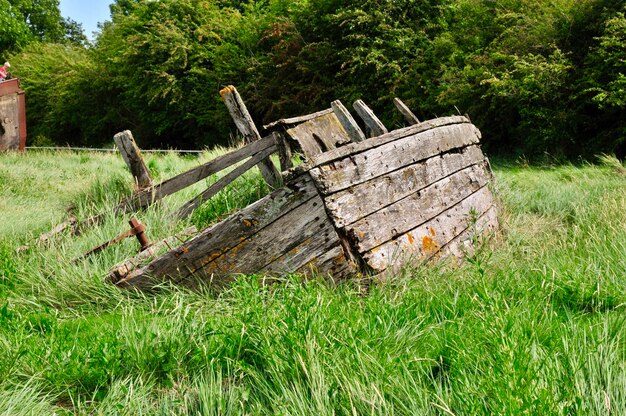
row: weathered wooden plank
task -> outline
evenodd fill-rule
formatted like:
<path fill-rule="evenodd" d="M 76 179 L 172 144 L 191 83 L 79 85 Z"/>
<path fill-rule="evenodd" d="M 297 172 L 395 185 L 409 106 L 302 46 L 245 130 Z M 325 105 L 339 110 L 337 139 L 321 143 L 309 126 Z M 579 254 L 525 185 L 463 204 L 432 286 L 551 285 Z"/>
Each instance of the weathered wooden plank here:
<path fill-rule="evenodd" d="M 382 271 L 390 267 L 403 264 L 409 261 L 417 261 L 434 256 L 444 246 L 469 227 L 473 216 L 478 217 L 487 211 L 493 204 L 493 196 L 487 187 L 484 187 L 472 195 L 433 219 L 419 226 L 407 233 L 367 252 L 363 256 L 365 261 L 374 271 Z"/>
<path fill-rule="evenodd" d="M 334 113 L 329 113 L 306 122 L 287 130 L 287 132 L 300 146 L 307 160 L 318 154 L 334 149 L 341 145 L 351 141 L 350 137 Z"/>
<path fill-rule="evenodd" d="M 362 219 L 361 219 L 345 228 L 359 252 L 363 253 L 386 242 L 406 233 L 458 203 L 487 184 L 492 177 L 484 163 L 479 165 L 473 165 L 441 180 Z"/>
<path fill-rule="evenodd" d="M 418 191 L 423 188 L 460 170 L 484 160 L 484 156 L 479 147 L 475 145 L 463 148 L 458 151 L 443 154 L 432 157 L 423 162 L 411 165 L 330 195 L 324 198 L 327 208 L 335 223 L 339 227 L 343 227 L 360 219 Z"/>
<path fill-rule="evenodd" d="M 170 280 L 180 280 L 191 274 L 212 260 L 226 253 L 232 248 L 277 220 L 318 195 L 317 191 L 309 175 L 305 174 L 300 178 L 289 183 L 280 189 L 252 204 L 223 221 L 205 230 L 197 236 L 179 247 L 166 253 L 146 266 L 131 273 L 127 278 L 120 281 L 118 285 L 122 287 L 136 287 L 142 289 L 148 289 L 156 284 Z"/>
<path fill-rule="evenodd" d="M 377 117 L 373 111 L 361 100 L 357 100 L 352 104 L 355 110 L 361 118 L 365 124 L 367 129 L 368 137 L 374 137 L 382 135 L 388 133 L 387 129 L 384 125 Z"/>
<path fill-rule="evenodd" d="M 333 112 L 332 108 L 324 110 L 318 112 L 302 116 L 281 119 L 264 126 L 262 127 L 266 130 L 270 130 L 278 126 L 287 126 L 302 123 Z"/>
<path fill-rule="evenodd" d="M 420 121 L 410 109 L 406 105 L 403 101 L 396 97 L 394 100 L 394 104 L 401 113 L 409 125 L 415 125 L 420 123 Z"/>
<path fill-rule="evenodd" d="M 219 92 L 232 117 L 238 129 L 243 136 L 245 143 L 249 143 L 262 139 L 243 100 L 234 86 L 228 86 Z M 267 158 L 259 164 L 259 168 L 264 178 L 270 187 L 279 188 L 282 183 L 282 179 L 278 171 L 271 160 Z"/>
<path fill-rule="evenodd" d="M 325 212 L 323 202 L 320 197 L 316 196 L 270 224 L 266 227 L 230 248 L 227 252 L 215 251 L 213 256 L 203 263 L 201 269 L 196 270 L 195 274 L 212 275 L 224 275 L 236 273 L 252 274 L 264 269 L 267 265 L 276 261 L 291 251 L 311 240 L 318 238 L 327 239 L 337 238 L 335 229 L 330 225 Z M 294 271 L 299 265 L 295 264 L 291 270 L 284 270 L 284 272 Z"/>
<path fill-rule="evenodd" d="M 285 133 L 276 131 L 272 133 L 272 135 L 278 148 L 279 159 L 281 168 L 281 172 L 287 171 L 293 167 L 293 158 L 292 149 L 287 137 Z"/>
<path fill-rule="evenodd" d="M 353 142 L 363 142 L 366 138 L 363 132 L 358 125 L 352 116 L 342 103 L 338 100 L 331 102 L 331 105 L 333 111 Z"/>
<path fill-rule="evenodd" d="M 135 181 L 138 190 L 140 190 L 152 187 L 153 184 L 151 175 L 142 157 L 141 152 L 134 139 L 130 131 L 127 130 L 114 135 L 114 141 L 131 172 Z"/>
<path fill-rule="evenodd" d="M 272 147 L 256 154 L 243 164 L 228 173 L 207 189 L 190 201 L 181 207 L 177 212 L 175 216 L 180 219 L 183 219 L 187 217 L 196 209 L 205 202 L 227 186 L 244 173 L 256 165 L 275 151 L 275 147 Z"/>
<path fill-rule="evenodd" d="M 345 249 L 342 245 L 337 245 L 328 249 L 318 256 L 317 256 L 307 263 L 294 272 L 307 276 L 326 275 L 331 277 L 334 282 L 343 280 L 358 272 L 358 267 L 354 261 L 346 261 L 349 257 Z"/>
<path fill-rule="evenodd" d="M 405 137 L 414 136 L 420 133 L 439 127 L 466 123 L 470 125 L 470 121 L 464 116 L 451 116 L 431 120 L 415 125 L 395 130 L 381 136 L 357 143 L 350 143 L 332 150 L 316 156 L 310 161 L 302 166 L 299 170 L 309 170 L 313 167 L 328 163 L 337 160 L 342 159 L 350 155 L 364 152 L 370 149 L 376 148 Z"/>
<path fill-rule="evenodd" d="M 311 169 L 311 174 L 321 192 L 326 195 L 339 191 L 370 180 L 406 166 L 424 160 L 441 153 L 479 143 L 479 130 L 471 124 L 456 124 L 436 128 L 400 139 L 366 151 L 350 155 L 342 159 Z"/>
<path fill-rule="evenodd" d="M 239 149 L 224 155 L 218 157 L 206 163 L 162 182 L 154 187 L 138 192 L 130 198 L 122 202 L 118 207 L 118 211 L 126 211 L 130 209 L 144 208 L 158 201 L 167 196 L 177 192 L 202 180 L 247 158 L 271 148 L 275 148 L 274 138 L 270 135 L 260 140 L 255 141 Z"/>
<path fill-rule="evenodd" d="M 159 252 L 166 248 L 170 250 L 174 247 L 179 245 L 185 240 L 197 234 L 198 232 L 197 228 L 194 226 L 188 228 L 181 233 L 166 238 L 151 245 L 132 258 L 125 261 L 113 267 L 109 273 L 108 278 L 110 282 L 115 283 L 123 279 L 127 278 L 130 273 L 138 268 L 143 263 L 150 259 L 156 258 Z"/>

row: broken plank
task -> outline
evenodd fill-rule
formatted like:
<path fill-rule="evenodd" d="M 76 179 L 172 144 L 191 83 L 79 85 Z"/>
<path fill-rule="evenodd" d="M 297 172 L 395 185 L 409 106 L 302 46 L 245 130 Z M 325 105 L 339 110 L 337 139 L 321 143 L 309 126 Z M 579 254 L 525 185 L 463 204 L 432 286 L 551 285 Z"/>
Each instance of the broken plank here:
<path fill-rule="evenodd" d="M 352 142 L 360 142 L 364 141 L 366 137 L 352 116 L 342 103 L 338 100 L 331 102 L 331 106 L 335 115 L 336 115 L 339 121 L 346 131 L 351 139 Z"/>
<path fill-rule="evenodd" d="M 412 261 L 420 261 L 437 255 L 441 248 L 471 226 L 472 219 L 480 217 L 484 213 L 493 205 L 493 196 L 487 187 L 483 187 L 478 191 L 438 216 L 399 237 L 373 249 L 363 255 L 364 259 L 369 267 L 376 271 L 382 271 L 390 267 L 394 267 Z"/>
<path fill-rule="evenodd" d="M 337 227 L 343 227 L 360 219 L 418 191 L 423 188 L 456 172 L 486 159 L 478 146 L 473 145 L 451 152 L 432 157 L 423 162 L 411 165 L 330 195 L 324 198 L 327 208 Z"/>
<path fill-rule="evenodd" d="M 205 202 L 227 186 L 247 171 L 256 165 L 275 151 L 275 148 L 269 148 L 255 155 L 243 164 L 239 166 L 221 178 L 214 184 L 195 198 L 184 205 L 178 210 L 175 216 L 179 219 L 183 219 L 187 217 L 196 209 Z"/>
<path fill-rule="evenodd" d="M 420 123 L 420 121 L 410 109 L 406 105 L 403 101 L 396 97 L 394 100 L 394 104 L 403 116 L 406 122 L 410 125 L 416 125 Z"/>
<path fill-rule="evenodd" d="M 130 198 L 122 202 L 118 207 L 118 211 L 126 211 L 130 209 L 144 208 L 160 200 L 166 196 L 173 194 L 206 178 L 239 162 L 260 152 L 270 149 L 275 149 L 275 144 L 273 136 L 268 136 L 257 141 L 251 143 L 239 149 L 216 158 L 204 164 L 164 181 L 153 187 L 139 192 Z"/>
<path fill-rule="evenodd" d="M 152 186 L 152 177 L 142 157 L 141 152 L 134 139 L 130 131 L 126 130 L 114 136 L 114 141 L 131 172 L 135 181 L 136 187 L 140 190 L 148 188 Z"/>
<path fill-rule="evenodd" d="M 336 148 L 351 141 L 351 139 L 344 127 L 334 113 L 330 113 L 298 125 L 287 130 L 287 134 L 298 143 L 307 160 L 309 160 L 316 155 Z"/>
<path fill-rule="evenodd" d="M 352 104 L 355 110 L 361 118 L 365 124 L 368 132 L 368 137 L 374 137 L 382 135 L 388 133 L 387 129 L 384 125 L 377 117 L 371 109 L 361 100 L 357 100 Z"/>
<path fill-rule="evenodd" d="M 491 175 L 484 164 L 473 165 L 441 180 L 366 217 L 345 228 L 358 250 L 362 253 L 400 236 L 442 213 L 477 191 L 489 182 Z"/>
<path fill-rule="evenodd" d="M 281 172 L 287 171 L 293 167 L 293 157 L 291 145 L 289 142 L 289 140 L 284 132 L 274 131 L 272 135 L 278 148 L 279 159 L 281 168 Z"/>
<path fill-rule="evenodd" d="M 148 289 L 162 282 L 174 280 L 180 280 L 191 274 L 213 259 L 225 253 L 241 242 L 308 201 L 318 195 L 317 191 L 309 175 L 306 174 L 282 188 L 243 209 L 225 220 L 203 231 L 197 236 L 173 250 L 168 252 L 144 267 L 135 271 L 125 279 L 121 280 L 118 285 L 122 287 L 136 287 L 142 289 Z"/>
<path fill-rule="evenodd" d="M 262 139 L 251 116 L 246 106 L 238 92 L 234 86 L 228 86 L 220 91 L 220 95 L 229 111 L 232 118 L 241 134 L 243 135 L 246 144 Z M 277 188 L 281 186 L 282 180 L 280 174 L 269 157 L 268 158 L 259 163 L 259 168 L 265 180 L 271 188 Z"/>
<path fill-rule="evenodd" d="M 285 118 L 268 124 L 262 127 L 266 130 L 270 130 L 280 125 L 285 126 L 293 125 L 302 123 L 319 117 L 325 115 L 329 114 L 333 112 L 332 108 L 306 115 L 290 118 Z"/>
<path fill-rule="evenodd" d="M 470 124 L 456 124 L 436 128 L 387 143 L 381 146 L 348 156 L 342 159 L 311 169 L 311 174 L 321 192 L 326 195 L 345 189 L 370 180 L 406 166 L 429 158 L 441 153 L 479 143 L 479 133 L 477 128 Z"/>

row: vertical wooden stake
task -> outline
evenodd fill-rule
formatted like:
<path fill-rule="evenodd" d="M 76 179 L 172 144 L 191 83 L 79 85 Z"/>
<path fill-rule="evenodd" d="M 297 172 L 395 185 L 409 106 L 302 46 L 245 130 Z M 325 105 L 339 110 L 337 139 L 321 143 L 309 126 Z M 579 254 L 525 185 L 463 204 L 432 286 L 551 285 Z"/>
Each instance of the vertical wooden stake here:
<path fill-rule="evenodd" d="M 282 172 L 289 170 L 293 167 L 292 155 L 292 151 L 291 146 L 285 134 L 281 132 L 273 132 L 272 134 L 275 140 L 275 142 L 278 148 L 279 158 Z"/>
<path fill-rule="evenodd" d="M 372 110 L 361 100 L 358 100 L 353 103 L 354 108 L 364 122 L 367 128 L 369 137 L 375 137 L 389 132 L 383 124 L 376 116 Z"/>
<path fill-rule="evenodd" d="M 219 92 L 232 117 L 238 129 L 243 136 L 246 145 L 261 138 L 259 133 L 246 106 L 238 92 L 234 86 L 228 86 Z M 259 163 L 258 166 L 265 180 L 271 187 L 276 188 L 282 186 L 282 180 L 280 174 L 269 157 Z"/>
<path fill-rule="evenodd" d="M 394 103 L 397 109 L 401 112 L 405 119 L 408 124 L 413 125 L 418 124 L 421 122 L 402 101 L 398 98 L 394 98 Z"/>
<path fill-rule="evenodd" d="M 151 187 L 153 184 L 150 173 L 143 160 L 140 150 L 136 144 L 130 131 L 126 130 L 113 136 L 116 145 L 120 151 L 124 160 L 128 166 L 134 178 L 139 190 L 145 189 Z"/>
<path fill-rule="evenodd" d="M 338 100 L 332 102 L 331 106 L 335 114 L 353 142 L 361 142 L 366 138 L 363 132 L 358 125 L 352 116 L 342 103 Z"/>

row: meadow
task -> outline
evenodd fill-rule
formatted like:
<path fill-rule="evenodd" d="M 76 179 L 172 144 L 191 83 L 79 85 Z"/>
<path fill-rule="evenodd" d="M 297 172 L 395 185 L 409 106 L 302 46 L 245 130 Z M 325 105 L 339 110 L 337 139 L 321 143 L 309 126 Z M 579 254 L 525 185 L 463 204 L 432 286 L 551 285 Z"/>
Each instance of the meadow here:
<path fill-rule="evenodd" d="M 305 282 L 297 276 L 278 276 L 282 283 L 262 287 L 256 278 L 242 276 L 224 292 L 167 287 L 150 294 L 119 290 L 104 279 L 112 266 L 137 252 L 137 242 L 129 239 L 86 260 L 74 261 L 80 254 L 126 230 L 128 217 L 116 217 L 111 210 L 119 199 L 132 191 L 130 176 L 118 154 L 30 151 L 24 155 L 0 154 L 0 414 L 15 415 L 230 415 L 467 415 L 496 414 L 587 415 L 626 414 L 626 168 L 616 157 L 603 156 L 593 163 L 529 165 L 523 161 L 491 161 L 495 172 L 494 190 L 499 200 L 501 231 L 489 239 L 477 239 L 478 249 L 459 269 L 448 264 L 415 264 L 364 289 L 362 281 L 332 284 L 325 275 Z M 173 221 L 170 214 L 215 177 L 135 215 L 148 226 L 148 235 L 155 240 L 182 231 L 191 222 L 201 227 L 268 193 L 257 171 L 251 171 L 198 210 L 188 222 Z M 76 236 L 65 233 L 43 246 L 35 238 L 69 216 L 68 210 L 80 218 L 105 211 L 105 222 Z M 146 157 L 153 176 L 164 179 L 226 151 L 222 149 L 195 158 L 170 154 Z"/>

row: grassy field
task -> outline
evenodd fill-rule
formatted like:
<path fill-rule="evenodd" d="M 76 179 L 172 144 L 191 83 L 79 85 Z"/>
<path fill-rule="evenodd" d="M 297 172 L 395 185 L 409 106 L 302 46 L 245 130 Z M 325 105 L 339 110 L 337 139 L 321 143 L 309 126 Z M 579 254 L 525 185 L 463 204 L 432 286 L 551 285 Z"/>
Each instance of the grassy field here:
<path fill-rule="evenodd" d="M 135 253 L 137 243 L 129 240 L 83 262 L 72 262 L 79 254 L 125 231 L 127 218 L 115 218 L 110 209 L 119 198 L 130 191 L 129 175 L 118 155 L 30 152 L 24 156 L 0 154 L 0 415 L 110 414 L 215 415 L 237 414 L 288 415 L 431 415 L 522 414 L 561 415 L 626 414 L 626 175 L 622 164 L 608 157 L 596 165 L 532 167 L 519 163 L 495 163 L 495 191 L 500 201 L 501 234 L 481 246 L 462 268 L 416 265 L 385 282 L 374 284 L 365 296 L 356 284 L 331 285 L 322 278 L 302 283 L 297 276 L 284 276 L 284 284 L 260 288 L 256 279 L 241 277 L 230 289 L 218 295 L 172 288 L 148 295 L 118 290 L 103 279 L 111 266 Z M 256 172 L 239 180 L 194 215 L 193 222 L 202 225 L 267 193 Z M 169 214 L 194 195 L 198 188 L 183 192 L 136 216 L 149 227 L 150 238 L 166 237 L 190 225 L 173 222 Z M 33 239 L 67 216 L 68 207 L 81 218 L 100 211 L 109 212 L 104 223 L 77 236 L 63 235 L 46 247 L 35 244 Z M 153 174 L 165 178 L 199 163 L 198 159 L 169 155 L 148 157 Z M 18 254 L 15 249 L 24 244 L 31 248 Z"/>

